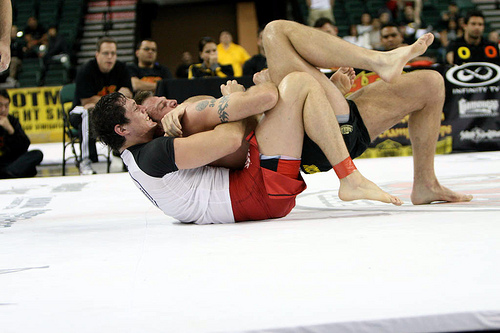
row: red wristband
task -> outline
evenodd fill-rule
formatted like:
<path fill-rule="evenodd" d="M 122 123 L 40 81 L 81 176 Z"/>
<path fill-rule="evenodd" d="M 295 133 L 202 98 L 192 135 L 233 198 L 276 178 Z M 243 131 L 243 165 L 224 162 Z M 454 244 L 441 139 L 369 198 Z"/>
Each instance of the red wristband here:
<path fill-rule="evenodd" d="M 347 157 L 346 159 L 336 165 L 332 166 L 339 179 L 345 178 L 346 177 L 352 173 L 357 169 L 352 160 L 351 157 Z"/>

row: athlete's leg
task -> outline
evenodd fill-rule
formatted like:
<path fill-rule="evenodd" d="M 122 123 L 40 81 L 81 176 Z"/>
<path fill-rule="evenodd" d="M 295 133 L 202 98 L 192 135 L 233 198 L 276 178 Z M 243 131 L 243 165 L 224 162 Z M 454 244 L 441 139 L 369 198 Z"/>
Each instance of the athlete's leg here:
<path fill-rule="evenodd" d="M 345 66 L 370 70 L 378 73 L 380 77 L 389 82 L 395 79 L 400 75 L 405 64 L 411 59 L 425 52 L 427 48 L 432 42 L 434 38 L 432 34 L 427 34 L 418 39 L 414 44 L 387 52 L 382 52 L 365 49 L 346 42 L 341 39 L 318 30 L 295 22 L 279 20 L 269 23 L 266 27 L 263 34 L 263 41 L 266 52 L 267 62 L 274 82 L 280 82 L 282 78 L 292 71 L 307 71 L 315 67 L 328 68 Z M 309 73 L 315 77 L 315 73 Z"/>
<path fill-rule="evenodd" d="M 312 76 L 302 72 L 296 72 L 288 75 L 282 80 L 279 86 L 280 99 L 274 108 L 267 112 L 257 127 L 256 132 L 260 153 L 271 156 L 276 155 L 284 155 L 300 159 L 304 132 L 321 148 L 336 171 L 345 164 L 346 159 L 350 161 L 349 153 L 346 148 L 335 116 L 321 86 Z M 364 199 L 375 200 L 398 205 L 402 203 L 399 199 L 383 191 L 373 183 L 362 176 L 359 171 L 355 170 L 340 177 L 339 197 L 343 200 L 349 200 Z"/>
<path fill-rule="evenodd" d="M 442 77 L 438 72 L 430 70 L 421 70 L 402 75 L 395 82 L 388 84 L 382 81 L 375 82 L 352 94 L 349 98 L 356 102 L 361 116 L 370 134 L 372 141 L 380 134 L 394 125 L 407 115 L 410 115 L 408 125 L 413 152 L 414 166 L 414 181 L 411 199 L 414 204 L 423 204 L 435 201 L 470 201 L 473 196 L 456 193 L 440 185 L 434 172 L 434 156 L 438 138 L 445 95 L 444 84 Z"/>

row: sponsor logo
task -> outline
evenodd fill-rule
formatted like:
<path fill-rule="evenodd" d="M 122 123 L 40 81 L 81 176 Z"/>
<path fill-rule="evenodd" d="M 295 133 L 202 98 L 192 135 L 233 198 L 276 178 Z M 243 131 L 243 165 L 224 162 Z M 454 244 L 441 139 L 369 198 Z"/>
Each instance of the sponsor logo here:
<path fill-rule="evenodd" d="M 499 100 L 480 100 L 468 101 L 463 98 L 458 101 L 459 114 L 460 118 L 479 117 L 479 116 L 490 117 L 494 117 L 498 115 L 499 104 Z"/>
<path fill-rule="evenodd" d="M 468 63 L 459 66 L 455 66 L 449 69 L 446 74 L 446 78 L 449 82 L 459 86 L 472 87 L 485 86 L 496 82 L 500 80 L 500 66 L 492 63 L 474 62 Z"/>
<path fill-rule="evenodd" d="M 500 141 L 500 130 L 488 130 L 486 131 L 480 128 L 475 127 L 469 131 L 465 130 L 460 132 L 460 141 L 471 141 L 476 143 L 488 141 L 491 142 Z"/>

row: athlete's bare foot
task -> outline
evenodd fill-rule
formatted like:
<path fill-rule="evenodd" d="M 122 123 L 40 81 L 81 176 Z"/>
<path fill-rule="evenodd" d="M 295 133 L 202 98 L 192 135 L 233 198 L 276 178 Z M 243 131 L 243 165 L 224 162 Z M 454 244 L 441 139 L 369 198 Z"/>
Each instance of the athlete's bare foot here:
<path fill-rule="evenodd" d="M 431 33 L 427 33 L 421 37 L 411 45 L 407 46 L 403 46 L 398 48 L 381 54 L 382 57 L 384 57 L 380 65 L 381 67 L 374 71 L 386 82 L 392 82 L 401 74 L 405 65 L 412 59 L 423 54 L 432 43 L 434 39 L 434 35 Z"/>
<path fill-rule="evenodd" d="M 356 73 L 352 67 L 340 67 L 330 78 L 331 81 L 343 95 L 346 95 L 350 90 L 353 84 L 356 77 Z"/>
<path fill-rule="evenodd" d="M 411 196 L 411 200 L 414 205 L 427 204 L 438 201 L 445 202 L 467 202 L 472 200 L 473 196 L 468 194 L 464 194 L 455 192 L 441 185 L 436 181 L 432 184 L 428 185 L 420 183 L 414 183 Z"/>
<path fill-rule="evenodd" d="M 340 179 L 339 198 L 344 201 L 360 200 L 362 199 L 380 201 L 386 203 L 391 203 L 395 205 L 400 206 L 403 202 L 398 198 L 389 194 L 381 189 L 375 184 L 364 177 L 360 172 L 356 170 L 345 178 Z"/>

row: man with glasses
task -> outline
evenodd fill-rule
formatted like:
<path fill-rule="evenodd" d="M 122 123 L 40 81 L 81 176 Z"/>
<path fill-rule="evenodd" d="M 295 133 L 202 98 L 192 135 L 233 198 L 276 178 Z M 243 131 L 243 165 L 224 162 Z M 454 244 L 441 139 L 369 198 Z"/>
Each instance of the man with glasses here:
<path fill-rule="evenodd" d="M 115 39 L 108 37 L 103 37 L 98 40 L 95 58 L 89 61 L 79 69 L 75 81 L 76 85 L 75 96 L 73 102 L 74 109 L 70 113 L 70 121 L 73 126 L 78 129 L 81 136 L 82 161 L 79 164 L 80 174 L 87 175 L 96 173 L 91 166 L 91 162 L 97 162 L 98 158 L 94 139 L 89 136 L 88 109 L 92 107 L 99 101 L 101 97 L 113 92 L 119 92 L 128 97 L 132 97 L 132 85 L 130 76 L 124 63 L 117 60 L 117 45 Z"/>
<path fill-rule="evenodd" d="M 127 68 L 131 77 L 134 92 L 137 91 L 150 91 L 155 92 L 157 88 L 157 82 L 163 79 L 171 79 L 173 76 L 168 68 L 156 62 L 158 51 L 156 42 L 150 39 L 146 39 L 138 43 L 135 54 L 137 58 L 137 63 L 131 64 Z"/>

